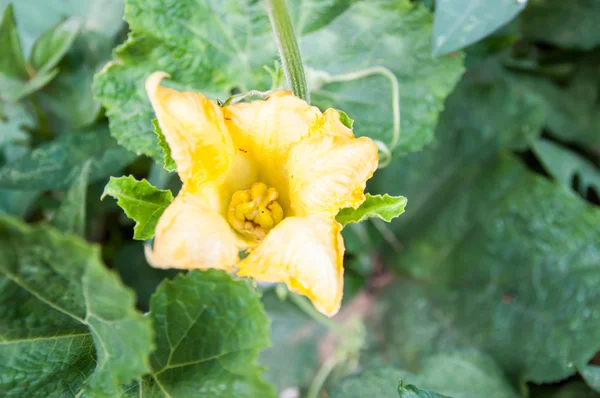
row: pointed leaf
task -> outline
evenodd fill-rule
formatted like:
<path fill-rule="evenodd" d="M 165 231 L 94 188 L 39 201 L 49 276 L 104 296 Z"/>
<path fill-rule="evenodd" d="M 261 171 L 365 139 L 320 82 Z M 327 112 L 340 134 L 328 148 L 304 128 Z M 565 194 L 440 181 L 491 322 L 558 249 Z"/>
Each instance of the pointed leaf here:
<path fill-rule="evenodd" d="M 12 97 L 11 91 L 18 89 L 21 82 L 29 78 L 25 65 L 21 44 L 17 30 L 14 15 L 13 7 L 10 3 L 4 10 L 2 19 L 0 22 L 0 47 L 3 53 L 0 59 L 0 92 L 3 97 Z"/>
<path fill-rule="evenodd" d="M 160 217 L 169 204 L 173 201 L 173 196 L 171 190 L 161 190 L 153 186 L 145 179 L 138 181 L 132 176 L 124 176 L 119 178 L 111 177 L 103 192 L 102 199 L 107 195 L 111 196 L 117 200 L 117 204 L 124 210 L 128 217 L 136 221 L 134 229 L 134 239 L 143 240 L 153 238 L 156 225 Z"/>
<path fill-rule="evenodd" d="M 395 197 L 387 195 L 372 195 L 367 193 L 365 201 L 356 209 L 348 208 L 340 210 L 335 219 L 344 226 L 350 223 L 358 223 L 370 218 L 377 218 L 388 222 L 404 213 L 407 202 L 407 198 L 400 196 Z"/>
<path fill-rule="evenodd" d="M 65 235 L 46 225 L 30 226 L 7 216 L 0 216 L 0 251 L 4 255 L 0 266 L 0 340 L 0 360 L 1 368 L 0 389 L 6 397 L 37 397 L 82 395 L 98 397 L 117 396 L 119 385 L 141 376 L 149 370 L 148 356 L 153 348 L 151 322 L 136 311 L 134 295 L 122 285 L 117 276 L 105 268 L 100 259 L 99 249 L 76 237 Z"/>
<path fill-rule="evenodd" d="M 30 57 L 30 63 L 36 72 L 40 73 L 48 71 L 55 67 L 70 48 L 78 34 L 82 24 L 81 18 L 76 17 L 72 17 L 55 26 L 42 34 L 35 42 L 32 49 Z"/>

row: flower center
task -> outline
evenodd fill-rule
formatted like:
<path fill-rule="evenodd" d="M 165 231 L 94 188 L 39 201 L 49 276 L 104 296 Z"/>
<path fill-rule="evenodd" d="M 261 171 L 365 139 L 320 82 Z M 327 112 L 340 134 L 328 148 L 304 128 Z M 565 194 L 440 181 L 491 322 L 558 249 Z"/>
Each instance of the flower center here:
<path fill-rule="evenodd" d="M 239 190 L 233 193 L 228 210 L 228 220 L 230 224 L 236 231 L 245 236 L 258 241 L 263 239 L 269 231 L 283 219 L 283 210 L 281 206 L 277 201 L 279 194 L 277 190 L 273 188 L 268 188 L 267 185 L 261 182 L 256 182 L 248 190 Z"/>

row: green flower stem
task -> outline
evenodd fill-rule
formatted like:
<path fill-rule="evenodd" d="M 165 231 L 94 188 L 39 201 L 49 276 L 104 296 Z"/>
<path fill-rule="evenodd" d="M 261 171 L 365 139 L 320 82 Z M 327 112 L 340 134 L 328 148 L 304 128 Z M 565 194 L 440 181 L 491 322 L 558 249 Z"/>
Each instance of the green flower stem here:
<path fill-rule="evenodd" d="M 286 0 L 266 0 L 267 7 L 270 20 L 282 62 L 284 72 L 288 86 L 296 96 L 310 103 L 310 97 L 305 75 L 304 68 L 290 15 L 286 4 Z"/>
<path fill-rule="evenodd" d="M 314 320 L 324 326 L 341 335 L 346 332 L 343 327 L 331 319 L 318 312 L 308 300 L 308 299 L 292 293 L 289 293 L 287 297 L 302 310 L 309 316 Z"/>

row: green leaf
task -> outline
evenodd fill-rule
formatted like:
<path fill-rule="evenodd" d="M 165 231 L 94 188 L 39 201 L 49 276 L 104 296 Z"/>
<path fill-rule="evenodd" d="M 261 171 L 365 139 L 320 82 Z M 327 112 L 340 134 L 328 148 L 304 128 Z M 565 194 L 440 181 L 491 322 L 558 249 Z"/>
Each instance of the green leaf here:
<path fill-rule="evenodd" d="M 150 307 L 150 298 L 158 286 L 164 279 L 174 277 L 181 271 L 174 269 L 160 269 L 151 267 L 147 261 L 144 246 L 148 243 L 139 241 L 130 241 L 124 243 L 119 249 L 114 262 L 114 267 L 118 272 L 124 284 L 135 290 L 137 298 L 137 304 L 139 309 L 147 312 Z"/>
<path fill-rule="evenodd" d="M 160 217 L 164 211 L 173 200 L 173 196 L 171 190 L 162 190 L 153 186 L 145 179 L 138 181 L 132 176 L 124 176 L 119 178 L 111 177 L 109 182 L 106 186 L 102 195 L 102 199 L 107 195 L 111 196 L 117 200 L 117 204 L 124 210 L 128 217 L 136 221 L 134 229 L 134 239 L 143 240 L 153 238 L 156 225 Z"/>
<path fill-rule="evenodd" d="M 263 297 L 263 303 L 271 321 L 271 338 L 272 346 L 266 349 L 261 353 L 259 363 L 267 368 L 265 377 L 269 382 L 273 383 L 279 392 L 292 387 L 308 387 L 314 378 L 319 367 L 319 357 L 318 348 L 319 342 L 325 335 L 327 331 L 325 327 L 309 316 L 290 300 L 281 300 L 273 289 L 266 292 Z"/>
<path fill-rule="evenodd" d="M 600 143 L 600 135 L 597 128 L 600 124 L 600 105 L 598 105 L 599 94 L 596 88 L 600 82 L 600 78 L 593 65 L 597 65 L 600 59 L 590 58 L 590 66 L 584 64 L 576 69 L 575 78 L 562 87 L 547 79 L 526 74 L 518 74 L 512 75 L 516 83 L 524 86 L 539 96 L 545 109 L 545 123 L 551 134 L 561 140 L 578 144 L 588 147 L 593 147 Z"/>
<path fill-rule="evenodd" d="M 600 3 L 594 0 L 548 0 L 544 1 L 533 1 L 523 14 L 522 27 L 525 37 L 556 45 L 560 47 L 589 50 L 600 44 L 600 32 L 597 28 L 600 15 Z"/>
<path fill-rule="evenodd" d="M 438 392 L 443 395 L 436 397 L 470 398 L 475 397 L 498 398 L 515 398 L 519 396 L 514 390 L 498 366 L 488 357 L 475 351 L 458 351 L 436 355 L 428 358 L 417 372 L 411 372 L 389 366 L 385 367 L 368 369 L 356 376 L 347 377 L 337 384 L 330 392 L 329 398 L 352 398 L 356 397 L 397 398 L 400 391 L 399 383 L 418 385 L 421 388 Z"/>
<path fill-rule="evenodd" d="M 422 390 L 413 385 L 409 385 L 405 386 L 401 383 L 398 388 L 398 393 L 401 398 L 451 398 L 446 396 L 435 393 Z"/>
<path fill-rule="evenodd" d="M 35 119 L 30 112 L 28 107 L 23 103 L 4 103 L 0 102 L 0 152 L 2 153 L 4 160 L 3 164 L 13 162 L 22 156 L 29 152 L 29 143 L 30 139 L 27 130 L 34 128 L 36 124 Z M 38 194 L 36 191 L 23 191 L 0 189 L 0 212 L 14 215 L 19 217 L 23 217 Z"/>
<path fill-rule="evenodd" d="M 401 253 L 390 250 L 383 252 L 389 264 L 409 275 L 414 281 L 403 280 L 394 285 L 380 299 L 389 306 L 383 318 L 382 331 L 387 339 L 384 349 L 405 366 L 416 367 L 430 354 L 450 348 L 473 346 L 491 354 L 498 363 L 520 381 L 546 382 L 564 378 L 574 373 L 575 367 L 584 365 L 599 347 L 600 327 L 594 320 L 600 309 L 592 286 L 599 283 L 600 273 L 594 274 L 600 249 L 600 231 L 592 225 L 600 223 L 600 214 L 562 186 L 533 175 L 512 157 L 498 154 L 503 149 L 524 148 L 538 135 L 545 118 L 545 109 L 537 96 L 531 94 L 526 86 L 493 76 L 489 65 L 471 71 L 449 98 L 436 133 L 436 142 L 424 151 L 398 160 L 376 174 L 369 190 L 390 193 L 410 192 L 412 204 L 405 215 L 391 225 L 404 247 Z"/>
<path fill-rule="evenodd" d="M 421 227 L 409 230 L 414 236 L 394 262 L 416 281 L 402 280 L 392 286 L 381 299 L 394 305 L 385 315 L 384 327 L 392 355 L 408 366 L 416 366 L 422 358 L 432 353 L 458 347 L 475 347 L 490 353 L 503 368 L 508 370 L 520 381 L 548 382 L 563 379 L 575 372 L 575 366 L 584 366 L 599 348 L 600 330 L 600 307 L 593 287 L 600 282 L 600 263 L 596 260 L 600 254 L 600 231 L 593 226 L 600 224 L 600 211 L 589 206 L 563 187 L 533 175 L 511 157 L 502 157 L 499 161 L 476 166 L 479 172 L 461 175 L 466 181 L 443 193 L 444 204 L 435 210 L 428 204 L 431 214 Z"/>
<path fill-rule="evenodd" d="M 594 365 L 586 365 L 580 368 L 579 367 L 579 372 L 585 381 L 588 386 L 596 392 L 600 393 L 600 366 Z"/>
<path fill-rule="evenodd" d="M 559 182 L 570 188 L 574 177 L 579 176 L 579 189 L 584 197 L 587 189 L 593 187 L 600 194 L 600 171 L 594 164 L 572 152 L 548 140 L 540 139 L 534 142 L 532 148 L 547 172 Z"/>
<path fill-rule="evenodd" d="M 151 356 L 152 373 L 129 388 L 125 396 L 138 397 L 170 396 L 175 397 L 266 397 L 275 397 L 274 388 L 262 380 L 262 369 L 256 365 L 256 359 L 260 351 L 269 345 L 269 322 L 260 301 L 260 296 L 244 281 L 235 281 L 226 272 L 214 270 L 203 271 L 195 270 L 162 283 L 152 297 L 150 316 L 155 324 L 157 348 Z"/>
<path fill-rule="evenodd" d="M 395 197 L 387 195 L 372 195 L 367 193 L 365 201 L 356 209 L 348 208 L 341 209 L 335 219 L 344 226 L 350 223 L 358 223 L 370 218 L 377 218 L 388 222 L 404 213 L 407 202 L 407 198 L 400 196 Z"/>
<path fill-rule="evenodd" d="M 475 177 L 487 168 L 486 163 L 495 158 L 501 149 L 523 150 L 540 134 L 545 116 L 545 109 L 540 99 L 525 87 L 503 78 L 503 74 L 496 71 L 497 65 L 485 63 L 479 67 L 471 69 L 447 100 L 436 131 L 436 141 L 424 151 L 401 158 L 375 174 L 369 185 L 369 191 L 373 193 L 387 193 L 394 195 L 409 193 L 412 205 L 404 215 L 390 225 L 404 243 L 421 233 L 426 226 L 437 219 L 439 211 L 447 205 L 451 197 L 461 195 L 479 182 Z"/>
<path fill-rule="evenodd" d="M 121 148 L 109 134 L 108 130 L 105 126 L 99 125 L 89 130 L 63 135 L 53 141 L 42 145 L 15 161 L 0 168 L 0 187 L 5 188 L 28 190 L 39 190 L 60 189 L 68 186 L 79 176 L 84 165 L 87 161 L 91 159 L 90 182 L 94 182 L 113 174 L 120 172 L 122 168 L 132 162 L 136 158 L 133 154 Z"/>
<path fill-rule="evenodd" d="M 150 122 L 154 116 L 144 88 L 144 81 L 153 71 L 164 70 L 172 75 L 172 80 L 164 83 L 179 89 L 198 91 L 213 99 L 229 97 L 232 90 L 270 90 L 271 79 L 262 66 L 271 66 L 278 56 L 263 4 L 259 2 L 244 3 L 202 2 L 183 0 L 166 9 L 161 1 L 129 0 L 125 16 L 133 31 L 126 43 L 115 51 L 115 61 L 95 77 L 94 92 L 107 109 L 112 133 L 123 146 L 139 154 L 145 154 L 159 160 L 161 156 Z M 351 113 L 357 120 L 355 129 L 359 134 L 390 141 L 393 128 L 392 97 L 392 83 L 385 76 L 375 75 L 344 83 L 327 83 L 318 77 L 352 73 L 375 66 L 387 67 L 399 84 L 402 106 L 400 150 L 405 152 L 421 148 L 431 140 L 434 127 L 445 98 L 462 72 L 462 56 L 430 59 L 431 45 L 421 38 L 431 36 L 431 15 L 425 8 L 403 0 L 398 5 L 382 0 L 375 1 L 362 0 L 349 7 L 343 2 L 328 3 L 335 11 L 329 16 L 319 10 L 314 19 L 306 20 L 321 3 L 296 1 L 292 4 L 300 31 L 311 32 L 298 38 L 306 65 L 313 73 L 313 103 L 321 108 L 334 107 Z M 361 35 L 359 40 L 348 40 L 362 30 L 361 26 L 377 26 L 367 35 Z M 225 27 L 235 27 L 235 33 L 224 32 Z M 314 21 L 317 25 L 304 29 Z"/>
<path fill-rule="evenodd" d="M 52 221 L 53 225 L 58 229 L 64 232 L 84 237 L 85 233 L 86 209 L 86 195 L 87 191 L 89 174 L 91 166 L 91 160 L 88 160 L 81 169 L 80 175 L 74 180 L 71 186 L 66 193 L 65 197 L 55 215 Z"/>
<path fill-rule="evenodd" d="M 79 0 L 75 2 L 63 2 L 32 0 L 0 0 L 0 9 L 13 2 L 19 32 L 22 40 L 24 52 L 29 54 L 35 42 L 42 34 L 63 21 L 68 17 L 76 16 L 82 18 L 82 34 L 93 33 L 111 40 L 117 36 L 124 26 L 122 19 L 124 6 L 124 0 Z"/>
<path fill-rule="evenodd" d="M 526 2 L 514 0 L 501 0 L 490 2 L 475 0 L 446 0 L 437 2 L 436 6 L 434 23 L 433 56 L 444 54 L 461 49 L 487 36 L 510 21 L 525 8 Z"/>
<path fill-rule="evenodd" d="M 351 129 L 353 128 L 354 120 L 349 117 L 344 111 L 337 110 L 337 111 L 339 114 L 341 123 L 345 126 Z"/>
<path fill-rule="evenodd" d="M 71 17 L 45 32 L 35 41 L 30 56 L 30 64 L 38 74 L 49 71 L 56 66 L 72 45 L 80 30 L 82 23 L 81 19 L 77 17 Z"/>
<path fill-rule="evenodd" d="M 68 131 L 92 124 L 96 119 L 100 111 L 101 105 L 93 96 L 91 87 L 94 74 L 110 59 L 112 49 L 116 44 L 115 39 L 124 26 L 123 18 L 124 0 L 79 0 L 75 2 L 52 2 L 36 0 L 0 0 L 0 8 L 12 1 L 25 53 L 31 52 L 35 41 L 45 32 L 64 21 L 66 17 L 78 19 L 83 22 L 81 30 L 69 51 L 58 65 L 61 72 L 39 91 L 36 92 L 36 96 L 47 117 L 51 131 Z"/>
<path fill-rule="evenodd" d="M 355 120 L 354 131 L 359 135 L 365 135 L 380 140 L 389 145 L 392 141 L 393 121 L 393 86 L 390 77 L 397 81 L 399 87 L 400 105 L 400 134 L 397 147 L 389 147 L 403 153 L 420 150 L 431 141 L 439 113 L 443 108 L 444 99 L 454 87 L 463 71 L 461 54 L 433 59 L 431 55 L 432 15 L 424 6 L 406 1 L 380 1 L 358 1 L 327 26 L 300 39 L 300 44 L 304 61 L 308 68 L 308 73 L 312 102 L 323 109 L 330 107 L 343 110 L 352 115 Z M 335 76 L 351 74 L 373 67 L 385 67 L 392 75 L 378 73 L 348 81 L 334 82 Z"/>
<path fill-rule="evenodd" d="M 4 10 L 2 19 L 0 23 L 0 49 L 1 47 L 4 55 L 0 59 L 0 84 L 4 87 L 4 81 L 13 79 L 18 80 L 27 79 L 28 77 L 19 36 L 17 30 L 13 7 L 10 3 Z"/>
<path fill-rule="evenodd" d="M 106 62 L 110 58 L 111 50 L 114 45 L 112 41 L 92 32 L 79 36 L 69 51 L 59 64 L 60 74 L 41 90 L 35 93 L 41 106 L 45 110 L 52 131 L 68 131 L 93 124 L 98 117 L 101 107 L 100 102 L 94 99 L 91 87 L 93 80 L 93 76 Z M 120 19 L 114 22 L 119 23 Z"/>
<path fill-rule="evenodd" d="M 171 156 L 171 151 L 169 146 L 161 130 L 157 119 L 153 119 L 152 123 L 154 127 L 154 131 L 158 137 L 158 146 L 162 149 L 163 153 L 163 165 L 164 169 L 170 172 L 176 171 L 177 166 L 175 162 Z"/>
<path fill-rule="evenodd" d="M 5 8 L 0 25 L 0 44 L 3 54 L 0 58 L 0 91 L 3 97 L 11 97 L 11 93 L 19 83 L 29 77 L 26 69 L 19 37 L 16 27 L 12 3 Z"/>
<path fill-rule="evenodd" d="M 148 357 L 153 347 L 151 321 L 136 311 L 134 295 L 122 285 L 115 274 L 108 271 L 101 262 L 99 249 L 86 243 L 79 238 L 65 235 L 46 225 L 30 226 L 6 216 L 0 216 L 0 250 L 3 254 L 3 260 L 0 264 L 0 312 L 1 334 L 0 357 L 1 369 L 0 390 L 3 396 L 20 397 L 76 396 L 83 390 L 87 396 L 102 397 L 116 396 L 119 384 L 128 382 L 147 372 L 149 368 Z"/>

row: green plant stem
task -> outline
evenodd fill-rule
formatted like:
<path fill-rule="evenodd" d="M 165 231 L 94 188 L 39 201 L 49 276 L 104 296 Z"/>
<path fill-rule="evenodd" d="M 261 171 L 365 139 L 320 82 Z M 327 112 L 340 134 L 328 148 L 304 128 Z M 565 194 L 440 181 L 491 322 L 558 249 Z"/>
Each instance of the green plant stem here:
<path fill-rule="evenodd" d="M 309 103 L 310 97 L 305 75 L 304 68 L 290 15 L 286 4 L 286 0 L 266 0 L 267 7 L 270 20 L 281 59 L 288 87 L 297 96 Z"/>
<path fill-rule="evenodd" d="M 317 322 L 338 334 L 346 333 L 342 326 L 337 323 L 331 319 L 318 312 L 308 300 L 296 294 L 291 293 L 288 294 L 288 298 L 308 315 Z"/>
<path fill-rule="evenodd" d="M 335 356 L 331 356 L 326 360 L 318 371 L 310 386 L 307 394 L 307 398 L 318 398 L 321 391 L 328 377 L 340 361 Z"/>

